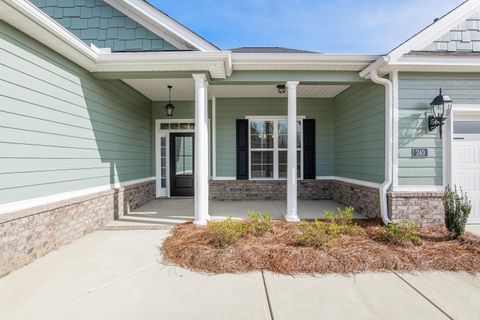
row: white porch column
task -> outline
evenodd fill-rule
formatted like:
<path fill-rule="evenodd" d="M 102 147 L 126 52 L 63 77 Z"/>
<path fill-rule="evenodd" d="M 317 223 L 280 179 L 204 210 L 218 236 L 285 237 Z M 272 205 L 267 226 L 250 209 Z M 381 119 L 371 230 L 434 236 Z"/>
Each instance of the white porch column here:
<path fill-rule="evenodd" d="M 288 81 L 286 85 L 288 89 L 288 147 L 287 180 L 287 214 L 285 219 L 290 222 L 296 222 L 300 221 L 297 211 L 297 87 L 300 82 L 294 81 Z"/>
<path fill-rule="evenodd" d="M 192 74 L 195 81 L 195 120 L 194 173 L 195 175 L 194 179 L 195 183 L 194 190 L 194 209 L 195 215 L 194 224 L 200 226 L 206 226 L 209 219 L 209 183 L 208 179 L 209 173 L 209 155 L 208 151 L 209 147 L 208 134 L 208 82 L 205 74 Z"/>

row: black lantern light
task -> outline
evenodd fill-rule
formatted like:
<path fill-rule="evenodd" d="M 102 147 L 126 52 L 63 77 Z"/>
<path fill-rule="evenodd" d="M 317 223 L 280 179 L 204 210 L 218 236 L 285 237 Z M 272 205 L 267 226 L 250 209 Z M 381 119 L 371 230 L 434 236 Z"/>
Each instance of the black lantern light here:
<path fill-rule="evenodd" d="M 429 130 L 432 131 L 439 126 L 440 137 L 442 137 L 442 128 L 444 124 L 445 119 L 447 119 L 451 112 L 453 100 L 447 96 L 442 94 L 442 89 L 440 88 L 439 96 L 435 97 L 431 104 L 431 114 L 428 118 L 428 122 Z"/>
<path fill-rule="evenodd" d="M 286 92 L 286 85 L 277 85 L 277 87 L 276 87 L 279 94 L 285 94 Z"/>
<path fill-rule="evenodd" d="M 167 116 L 170 117 L 174 116 L 173 115 L 173 112 L 175 108 L 173 104 L 171 102 L 171 91 L 173 87 L 170 85 L 168 85 L 169 93 L 169 101 L 167 105 L 165 107 Z"/>

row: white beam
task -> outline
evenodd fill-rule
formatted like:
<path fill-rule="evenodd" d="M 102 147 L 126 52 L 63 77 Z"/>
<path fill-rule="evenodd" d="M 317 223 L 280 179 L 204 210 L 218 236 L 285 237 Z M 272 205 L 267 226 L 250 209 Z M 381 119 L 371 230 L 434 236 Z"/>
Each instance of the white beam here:
<path fill-rule="evenodd" d="M 287 81 L 288 95 L 288 147 L 287 180 L 287 214 L 285 219 L 290 222 L 297 222 L 300 220 L 297 212 L 297 89 L 299 82 L 295 81 Z"/>
<path fill-rule="evenodd" d="M 192 74 L 195 81 L 195 134 L 194 159 L 195 163 L 194 172 L 195 175 L 194 206 L 195 215 L 194 224 L 198 226 L 206 226 L 209 219 L 209 205 L 208 201 L 209 193 L 209 185 L 208 177 L 209 173 L 208 130 L 208 83 L 205 74 Z"/>

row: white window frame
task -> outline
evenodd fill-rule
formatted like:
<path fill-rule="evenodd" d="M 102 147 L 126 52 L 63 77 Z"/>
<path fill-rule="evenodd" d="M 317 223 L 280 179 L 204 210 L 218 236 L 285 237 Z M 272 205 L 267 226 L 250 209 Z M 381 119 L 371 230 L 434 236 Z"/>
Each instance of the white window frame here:
<path fill-rule="evenodd" d="M 279 151 L 284 151 L 289 149 L 278 148 L 278 121 L 288 121 L 288 116 L 247 116 L 244 118 L 248 120 L 248 154 L 249 166 L 248 168 L 249 180 L 262 181 L 287 180 L 287 177 L 281 178 L 279 176 Z M 251 141 L 251 121 L 268 121 L 273 122 L 274 131 L 273 132 L 273 167 L 273 178 L 252 178 L 252 167 L 251 156 L 252 152 Z M 301 148 L 297 148 L 297 152 L 300 151 L 300 175 L 296 178 L 299 180 L 303 180 L 304 158 L 303 124 L 303 120 L 307 117 L 303 116 L 298 116 L 296 121 L 300 121 L 301 125 Z M 272 149 L 255 149 L 252 151 L 272 151 Z"/>

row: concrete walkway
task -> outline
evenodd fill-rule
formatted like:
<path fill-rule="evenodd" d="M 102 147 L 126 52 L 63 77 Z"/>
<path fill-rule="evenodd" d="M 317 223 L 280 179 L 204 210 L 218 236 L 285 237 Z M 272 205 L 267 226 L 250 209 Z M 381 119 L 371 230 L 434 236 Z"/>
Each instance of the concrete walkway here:
<path fill-rule="evenodd" d="M 480 319 L 480 276 L 445 273 L 425 273 L 414 275 L 388 273 L 358 275 L 354 277 L 331 276 L 317 277 L 291 277 L 259 272 L 249 274 L 212 276 L 190 272 L 181 268 L 162 265 L 158 247 L 169 232 L 165 227 L 157 226 L 157 230 L 122 230 L 111 228 L 93 233 L 36 261 L 32 264 L 0 279 L 0 319 L 72 320 L 173 319 L 277 319 Z"/>

